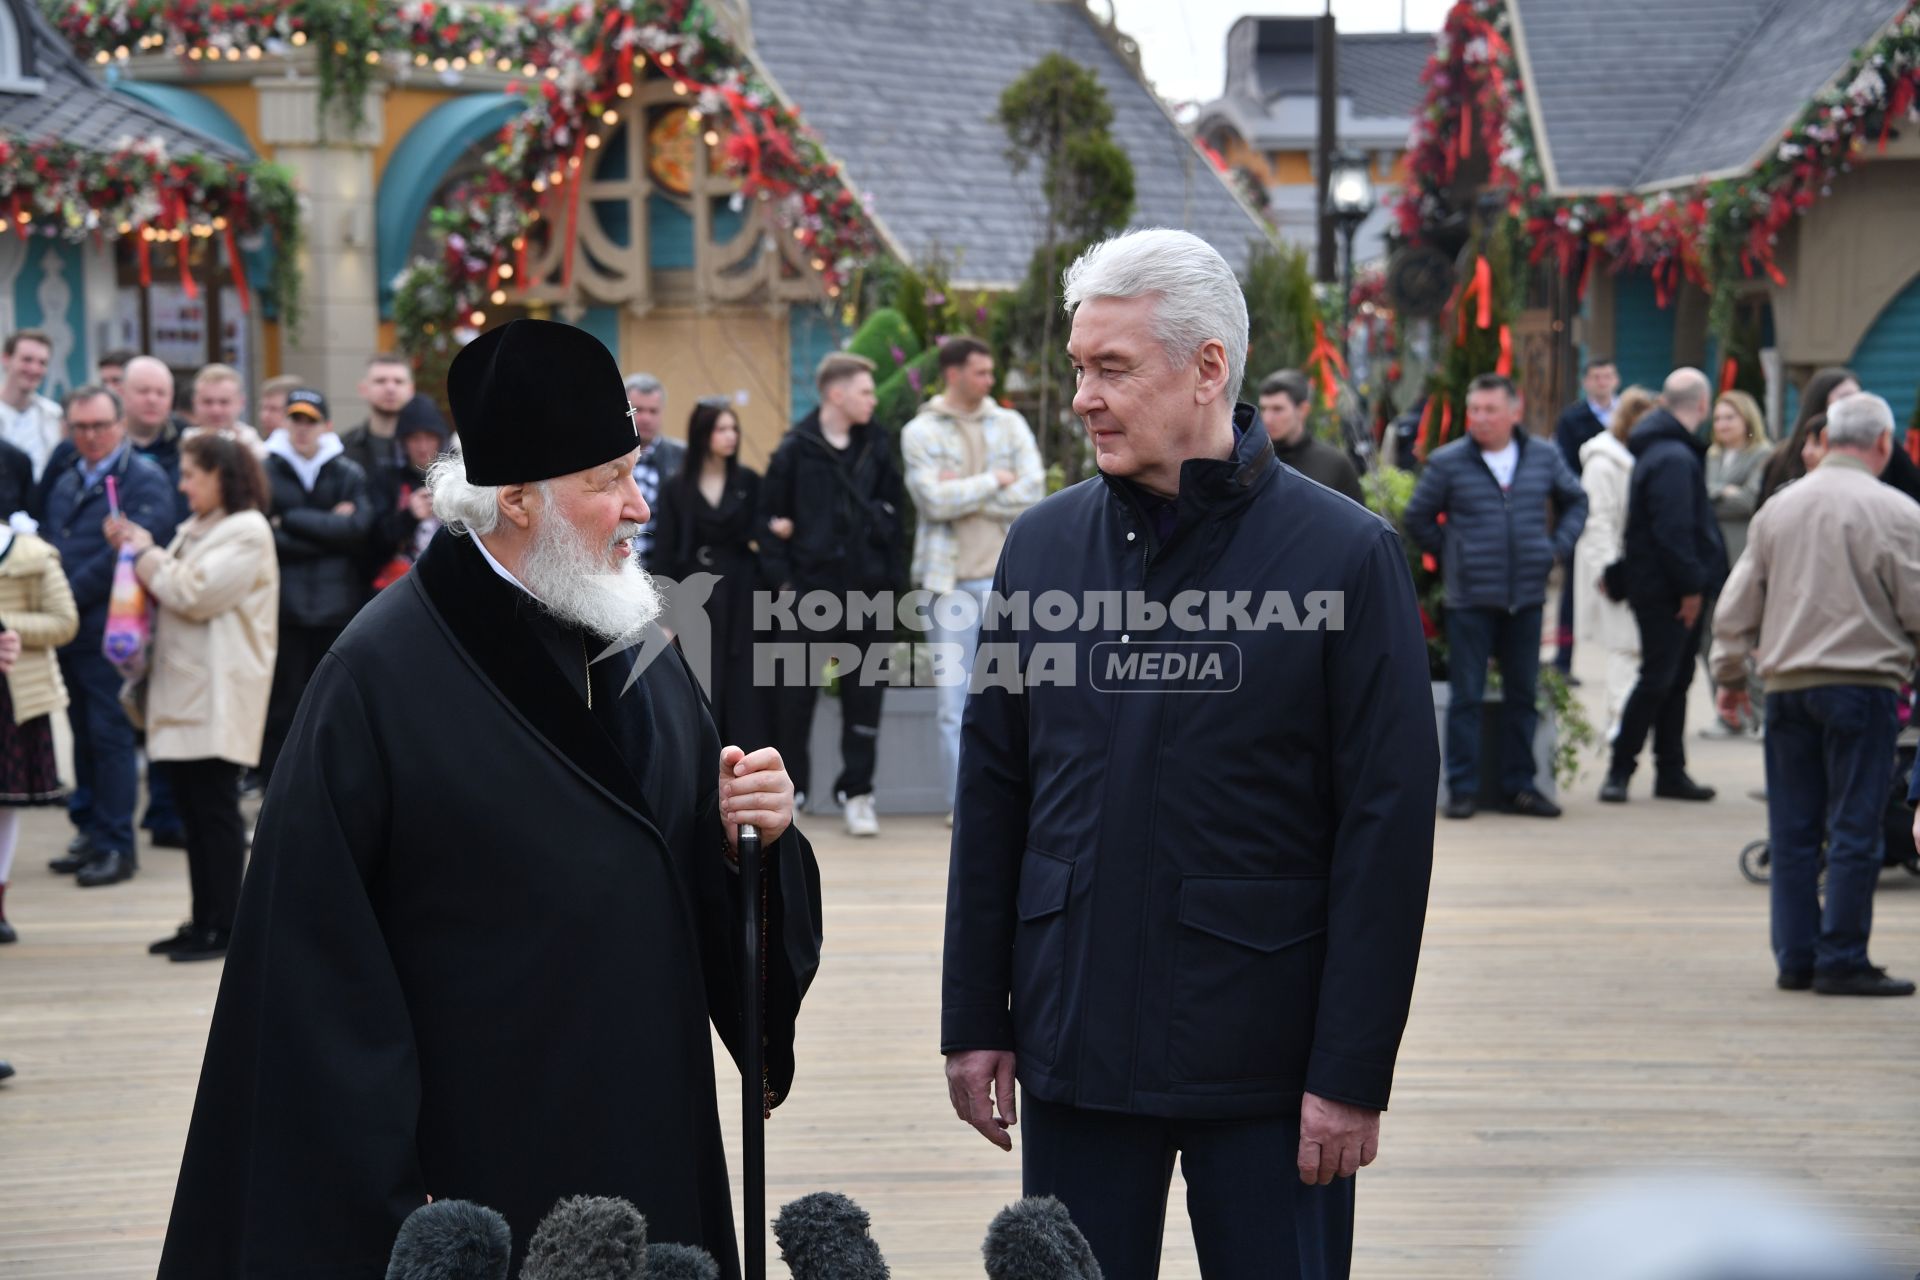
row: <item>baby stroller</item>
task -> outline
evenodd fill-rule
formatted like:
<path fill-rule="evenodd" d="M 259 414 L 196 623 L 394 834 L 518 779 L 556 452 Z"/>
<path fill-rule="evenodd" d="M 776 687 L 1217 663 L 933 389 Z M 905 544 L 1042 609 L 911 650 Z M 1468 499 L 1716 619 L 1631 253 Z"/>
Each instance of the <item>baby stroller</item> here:
<path fill-rule="evenodd" d="M 1916 754 L 1920 747 L 1920 728 L 1903 728 L 1898 740 L 1883 816 L 1883 866 L 1899 866 L 1915 876 L 1920 876 L 1920 853 L 1916 849 L 1912 832 L 1913 810 L 1907 805 L 1907 794 Z M 1742 875 L 1753 884 L 1767 884 L 1770 878 L 1770 841 L 1764 837 L 1747 843 L 1739 852 L 1738 863 Z M 1824 869 L 1824 849 L 1820 858 Z"/>

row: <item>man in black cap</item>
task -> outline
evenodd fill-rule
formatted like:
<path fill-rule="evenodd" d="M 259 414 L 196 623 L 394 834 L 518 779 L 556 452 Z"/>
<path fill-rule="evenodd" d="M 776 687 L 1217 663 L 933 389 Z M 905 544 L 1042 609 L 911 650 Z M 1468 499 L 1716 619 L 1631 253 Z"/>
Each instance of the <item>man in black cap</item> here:
<path fill-rule="evenodd" d="M 332 429 L 327 401 L 319 391 L 304 387 L 288 392 L 284 427 L 269 440 L 264 468 L 270 491 L 269 519 L 274 531 L 281 572 L 278 646 L 259 771 L 269 781 L 287 740 L 305 688 L 325 654 L 368 597 L 367 579 L 361 566 L 375 518 L 364 470 L 345 455 L 339 438 Z"/>
<path fill-rule="evenodd" d="M 411 573 L 369 603 L 319 666 L 266 797 L 213 1025 L 160 1272 L 165 1280 L 277 1275 L 379 1278 L 403 1218 L 430 1198 L 463 1198 L 498 1209 L 512 1226 L 516 1269 L 533 1229 L 561 1195 L 624 1196 L 645 1214 L 651 1239 L 699 1245 L 738 1275 L 708 1024 L 738 1056 L 745 1028 L 736 823 L 758 826 L 767 860 L 762 971 L 767 1100 L 777 1104 L 792 1084 L 794 1019 L 818 961 L 818 868 L 792 821 L 792 786 L 776 751 L 723 748 L 688 665 L 652 626 L 660 601 L 630 548 L 648 513 L 632 476 L 637 443 L 614 358 L 590 334 L 559 323 L 519 320 L 478 337 L 452 363 L 448 388 L 462 447 L 432 469 L 435 512 L 446 524 Z"/>

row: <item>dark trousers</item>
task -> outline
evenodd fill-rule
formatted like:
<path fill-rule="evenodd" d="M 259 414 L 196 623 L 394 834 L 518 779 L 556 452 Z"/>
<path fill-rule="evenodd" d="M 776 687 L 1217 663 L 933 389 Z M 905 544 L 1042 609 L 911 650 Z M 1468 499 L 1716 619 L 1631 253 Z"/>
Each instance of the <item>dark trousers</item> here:
<path fill-rule="evenodd" d="M 1558 610 L 1556 636 L 1556 650 L 1553 665 L 1564 674 L 1571 674 L 1574 649 L 1574 581 L 1571 555 L 1569 556 L 1564 571 Z"/>
<path fill-rule="evenodd" d="M 170 762 L 175 799 L 187 839 L 187 857 L 192 899 L 192 921 L 199 927 L 231 932 L 238 903 L 246 844 L 246 833 L 239 805 L 240 766 L 217 758 Z"/>
<path fill-rule="evenodd" d="M 1621 726 L 1613 744 L 1610 775 L 1624 778 L 1633 774 L 1639 754 L 1651 730 L 1657 777 L 1670 777 L 1684 772 L 1686 766 L 1685 737 L 1686 704 L 1700 641 L 1701 622 L 1689 627 L 1678 619 L 1679 600 L 1670 598 L 1652 601 L 1641 599 L 1629 601 L 1641 636 L 1641 666 L 1637 682 L 1622 711 Z"/>
<path fill-rule="evenodd" d="M 146 812 L 139 825 L 144 829 L 159 835 L 182 830 L 182 822 L 175 799 L 169 764 L 148 760 L 147 767 L 148 802 Z"/>
<path fill-rule="evenodd" d="M 1883 817 L 1889 796 L 1897 731 L 1896 694 L 1887 688 L 1859 685 L 1835 685 L 1767 694 L 1765 753 L 1769 824 L 1772 943 L 1780 971 L 1843 973 L 1867 965 L 1874 893 L 1885 855 Z M 1826 850 L 1825 905 L 1820 901 L 1819 858 L 1823 842 Z"/>
<path fill-rule="evenodd" d="M 1297 1174 L 1298 1116 L 1226 1121 L 1175 1120 L 1087 1110 L 1043 1102 L 1024 1094 L 1019 1101 L 1024 1195 L 1058 1197 L 1088 1241 L 1107 1280 L 1154 1280 L 1158 1276 L 1167 1198 L 1176 1155 L 1188 1188 L 1187 1206 L 1202 1276 L 1209 1280 L 1317 1280 L 1349 1276 L 1356 1187 L 1350 1177 L 1321 1188 L 1302 1184 Z"/>
<path fill-rule="evenodd" d="M 1479 754 L 1482 712 L 1489 659 L 1497 663 L 1501 671 L 1502 701 L 1500 781 L 1503 794 L 1508 798 L 1536 788 L 1534 742 L 1538 716 L 1536 700 L 1543 606 L 1537 605 L 1514 612 L 1479 608 L 1449 608 L 1445 614 L 1449 648 L 1450 698 L 1448 709 L 1445 759 L 1449 794 L 1455 797 L 1475 797 L 1480 791 Z"/>
<path fill-rule="evenodd" d="M 304 691 L 319 664 L 345 625 L 309 626 L 292 622 L 282 616 L 279 627 L 279 641 L 270 696 L 259 772 L 264 783 L 270 780 L 274 766 L 284 746 Z"/>
<path fill-rule="evenodd" d="M 99 651 L 98 641 L 74 645 L 59 651 L 58 660 L 69 694 L 68 716 L 73 736 L 73 755 L 76 787 L 67 804 L 73 825 L 102 852 L 118 852 L 137 865 L 133 823 L 137 786 L 136 736 L 118 697 L 124 678 Z"/>
<path fill-rule="evenodd" d="M 829 629 L 770 632 L 764 639 L 773 644 L 803 643 L 809 646 L 808 681 L 800 685 L 795 674 L 783 666 L 778 672 L 786 683 L 773 691 L 773 738 L 797 792 L 812 792 L 810 738 L 819 688 L 813 683 L 821 673 L 810 664 L 813 645 L 850 644 L 862 647 L 862 666 L 852 671 L 842 667 L 836 677 L 842 722 L 840 739 L 841 770 L 832 787 L 833 795 L 850 797 L 872 793 L 884 684 L 861 682 L 868 646 L 892 647 L 890 631 L 848 629 L 845 625 Z"/>

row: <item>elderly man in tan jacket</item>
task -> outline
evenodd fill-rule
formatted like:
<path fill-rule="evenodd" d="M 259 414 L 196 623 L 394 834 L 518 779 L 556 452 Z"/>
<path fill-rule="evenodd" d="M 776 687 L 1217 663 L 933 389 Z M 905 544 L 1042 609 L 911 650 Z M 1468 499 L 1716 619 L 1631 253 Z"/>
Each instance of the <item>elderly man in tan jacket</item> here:
<path fill-rule="evenodd" d="M 1745 551 L 1723 590 L 1714 619 L 1713 665 L 1722 717 L 1732 719 L 1747 709 L 1745 658 L 1755 649 L 1766 692 L 1766 767 L 1771 855 L 1772 939 L 1782 988 L 1840 995 L 1911 995 L 1915 983 L 1894 979 L 1867 961 L 1873 897 L 1882 862 L 1882 820 L 1894 758 L 1897 690 L 1912 674 L 1920 643 L 1920 504 L 1877 480 L 1892 454 L 1892 413 L 1877 395 L 1856 394 L 1832 404 L 1826 433 L 1827 453 L 1816 471 L 1782 491 L 1753 518 Z M 1824 913 L 1817 890 L 1822 841 L 1828 854 Z"/>

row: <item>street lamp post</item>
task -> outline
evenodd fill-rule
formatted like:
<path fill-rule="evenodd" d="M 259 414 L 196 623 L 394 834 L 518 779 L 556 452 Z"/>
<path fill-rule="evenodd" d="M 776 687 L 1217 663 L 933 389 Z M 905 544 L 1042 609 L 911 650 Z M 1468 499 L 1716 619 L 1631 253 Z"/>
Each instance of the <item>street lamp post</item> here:
<path fill-rule="evenodd" d="M 1352 322 L 1350 313 L 1354 268 L 1354 240 L 1359 227 L 1373 211 L 1377 202 L 1366 155 L 1344 148 L 1333 156 L 1327 192 L 1327 209 L 1341 234 L 1343 250 L 1342 280 L 1343 284 L 1342 306 L 1343 330 Z"/>

